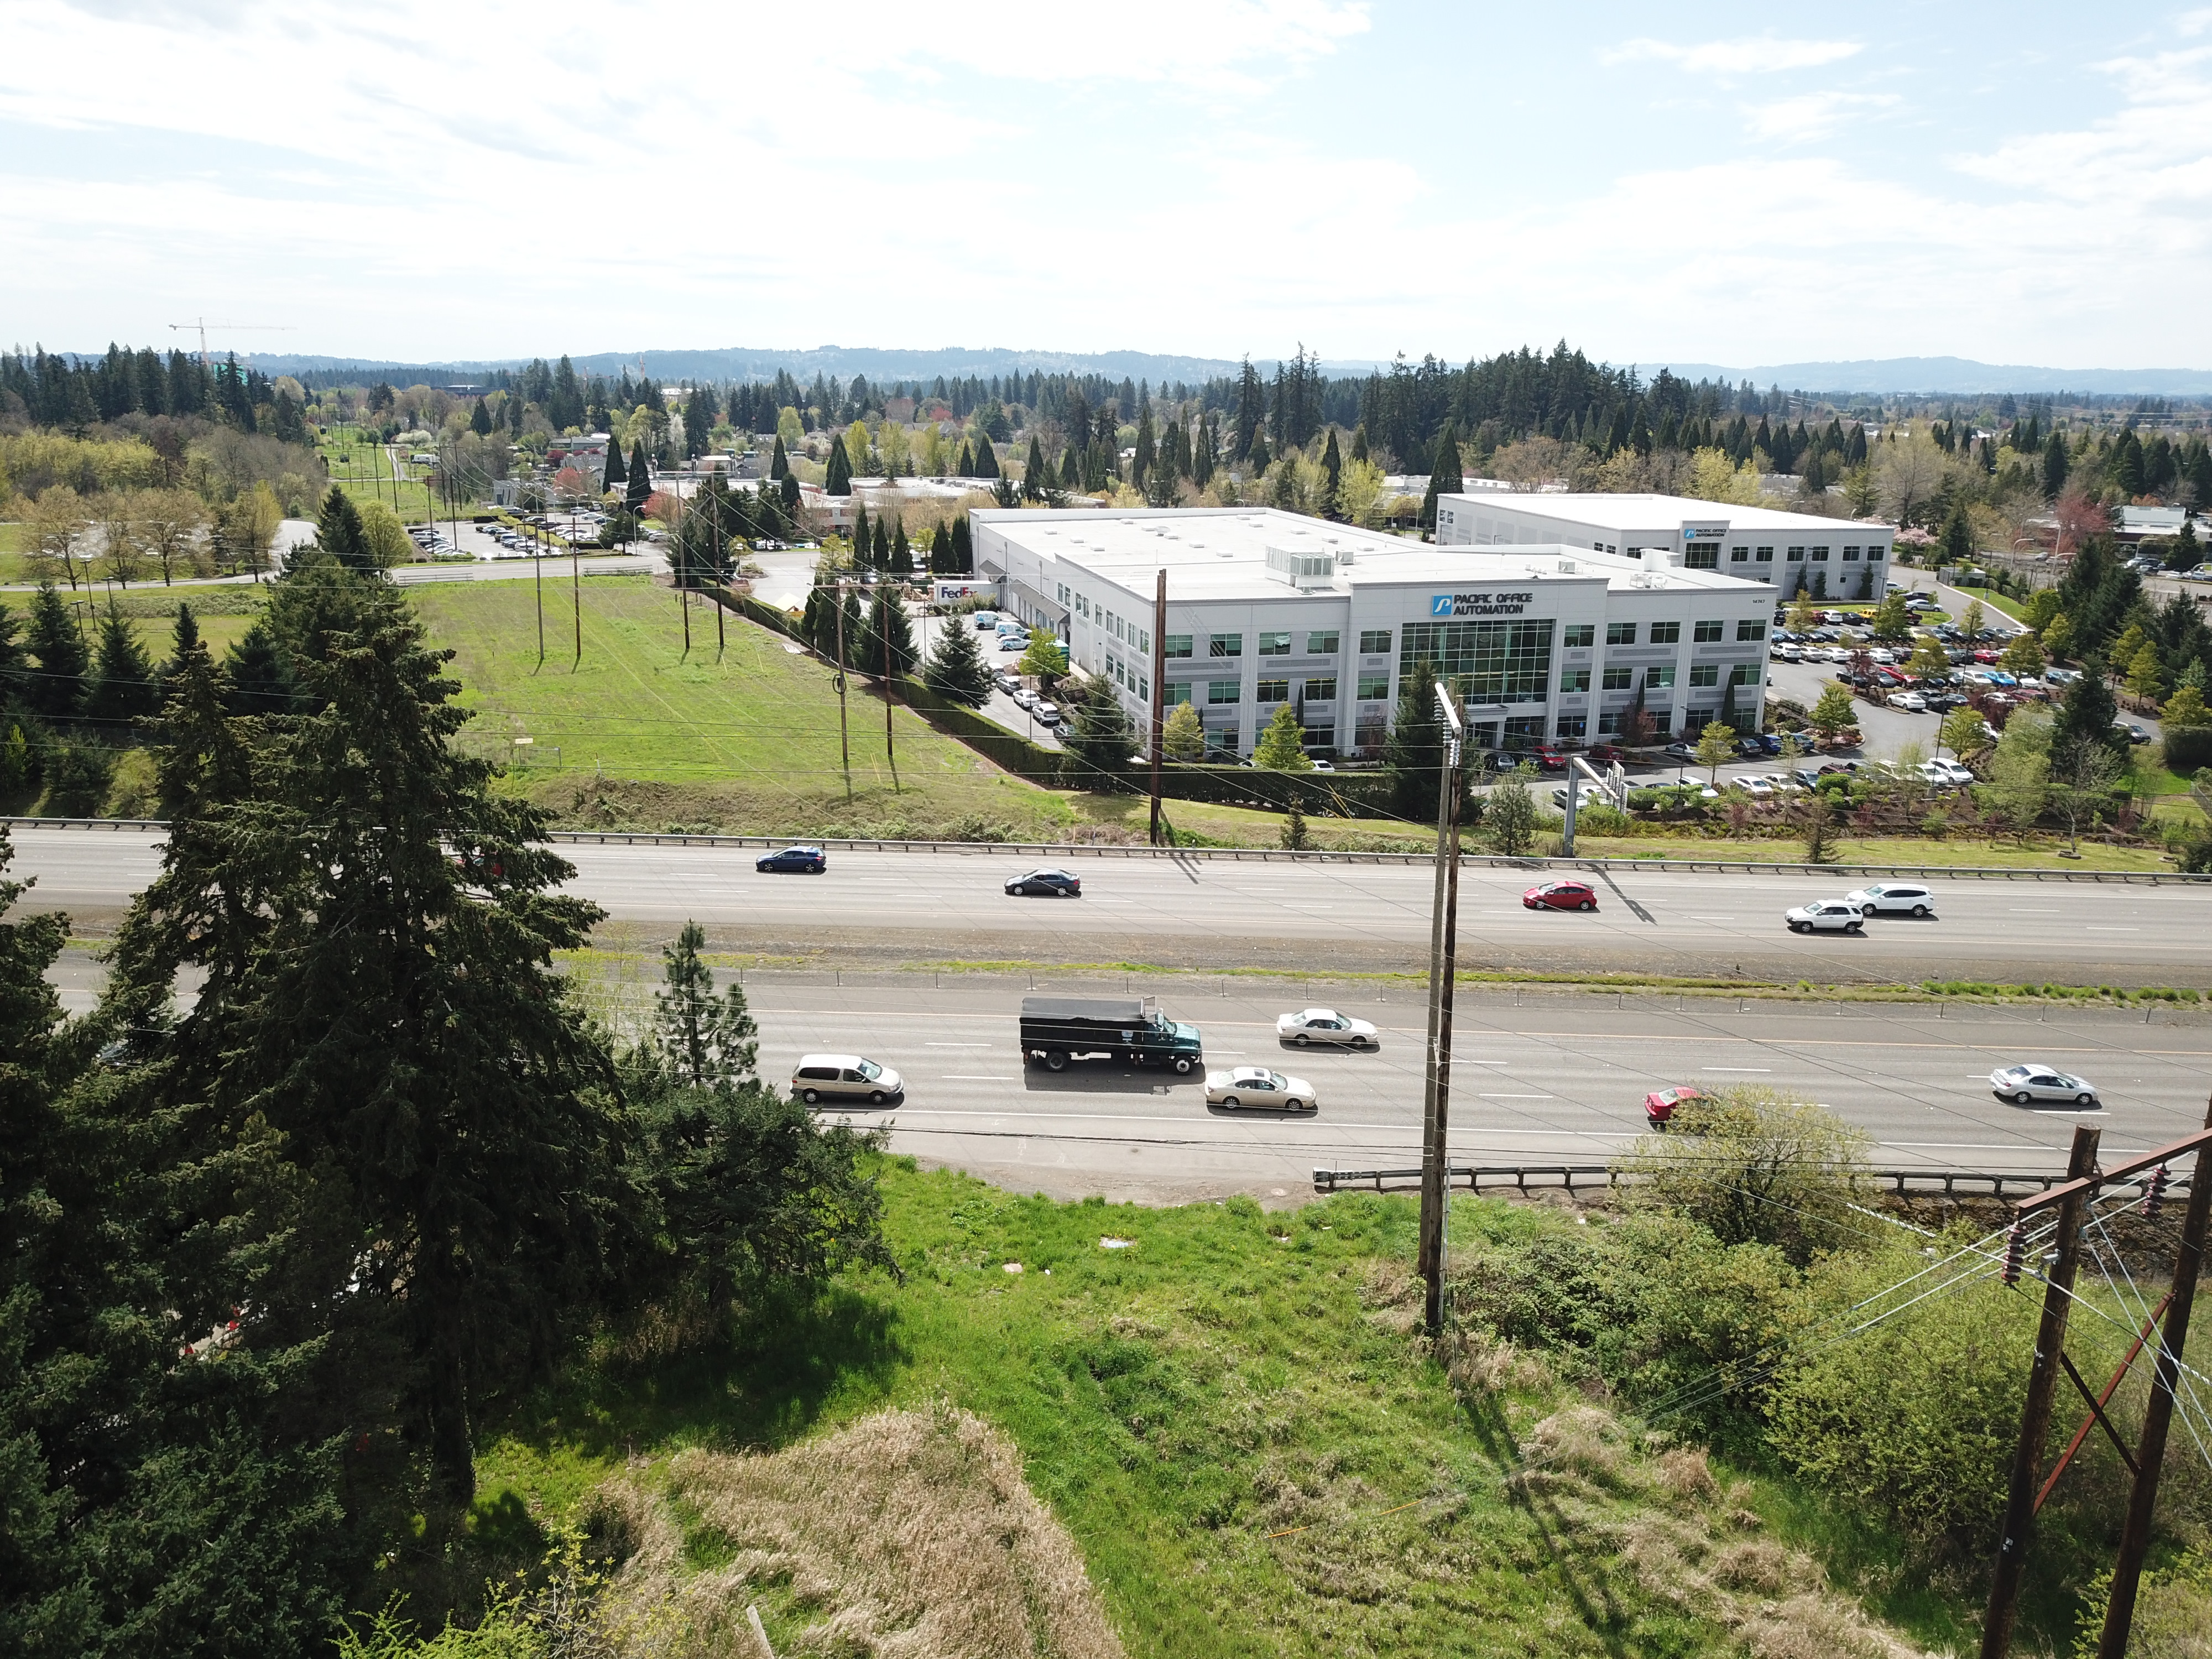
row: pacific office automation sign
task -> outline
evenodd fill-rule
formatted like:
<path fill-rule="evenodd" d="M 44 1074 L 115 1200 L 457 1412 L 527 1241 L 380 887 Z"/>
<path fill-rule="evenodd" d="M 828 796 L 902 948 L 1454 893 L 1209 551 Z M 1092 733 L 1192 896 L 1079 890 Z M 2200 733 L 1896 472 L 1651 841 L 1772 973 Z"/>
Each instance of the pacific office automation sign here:
<path fill-rule="evenodd" d="M 1458 617 L 1498 616 L 1516 616 L 1523 614 L 1533 599 L 1533 591 L 1468 592 L 1432 595 L 1431 616 L 1435 617 Z"/>
<path fill-rule="evenodd" d="M 1682 539 L 1686 544 L 1692 542 L 1718 542 L 1729 533 L 1729 525 L 1726 520 L 1716 523 L 1683 523 L 1681 528 Z"/>

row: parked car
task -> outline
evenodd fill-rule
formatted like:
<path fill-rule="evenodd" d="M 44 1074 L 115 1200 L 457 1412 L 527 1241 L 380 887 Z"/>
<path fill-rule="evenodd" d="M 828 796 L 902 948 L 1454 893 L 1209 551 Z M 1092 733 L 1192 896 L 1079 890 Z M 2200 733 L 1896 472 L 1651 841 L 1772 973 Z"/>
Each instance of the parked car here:
<path fill-rule="evenodd" d="M 1775 787 L 1771 781 L 1763 776 L 1752 775 L 1735 780 L 1735 786 L 1755 799 L 1770 799 L 1775 794 Z"/>
<path fill-rule="evenodd" d="M 1546 882 L 1525 890 L 1522 901 L 1524 908 L 1534 910 L 1552 909 L 1591 912 L 1597 908 L 1597 894 L 1589 883 L 1577 879 L 1561 879 Z"/>
<path fill-rule="evenodd" d="M 999 626 L 1000 620 L 999 613 L 988 611 L 978 611 L 973 614 L 973 623 L 976 631 L 992 631 Z"/>
<path fill-rule="evenodd" d="M 2101 1103 L 2095 1087 L 2087 1081 L 2039 1062 L 2002 1067 L 1990 1074 L 1994 1094 L 2019 1106 L 2041 1103 L 2069 1104 L 2085 1109 L 2099 1108 Z"/>
<path fill-rule="evenodd" d="M 1034 709 L 1038 701 L 1037 694 L 1025 687 L 1021 687 L 1010 693 L 1012 699 L 1018 706 L 1026 709 Z"/>
<path fill-rule="evenodd" d="M 1843 900 L 1826 900 L 1792 908 L 1785 912 L 1785 921 L 1792 931 L 1802 934 L 1822 931 L 1838 931 L 1854 933 L 1863 931 L 1863 921 L 1858 908 Z"/>
<path fill-rule="evenodd" d="M 1585 752 L 1586 757 L 1593 763 L 1620 763 L 1626 758 L 1625 752 L 1617 744 L 1601 743 L 1590 746 Z"/>
<path fill-rule="evenodd" d="M 871 1105 L 883 1105 L 900 1098 L 905 1091 L 901 1074 L 855 1054 L 810 1054 L 802 1056 L 793 1072 L 791 1088 L 803 1103 L 811 1106 L 827 1100 L 861 1100 Z"/>
<path fill-rule="evenodd" d="M 1042 867 L 1010 879 L 1005 884 L 1005 891 L 1010 896 L 1033 896 L 1062 897 L 1081 896 L 1080 879 L 1066 871 L 1054 867 Z"/>
<path fill-rule="evenodd" d="M 1061 724 L 1066 716 L 1057 705 L 1040 699 L 1030 711 L 1034 719 L 1040 724 L 1048 727 L 1054 727 Z"/>
<path fill-rule="evenodd" d="M 1653 1091 L 1646 1095 L 1644 1103 L 1649 1128 L 1654 1132 L 1662 1133 L 1675 1108 L 1683 1103 L 1703 1098 L 1701 1091 L 1694 1087 L 1682 1086 Z"/>
<path fill-rule="evenodd" d="M 1317 1111 L 1318 1101 L 1310 1083 L 1262 1067 L 1247 1066 L 1206 1073 L 1206 1103 L 1231 1109 L 1250 1107 L 1291 1111 Z"/>
<path fill-rule="evenodd" d="M 1863 916 L 1870 918 L 1881 915 L 1906 915 L 1928 919 L 1935 916 L 1935 897 L 1928 888 L 1918 884 L 1888 882 L 1871 884 L 1847 894 L 1844 902 L 1856 907 Z"/>
<path fill-rule="evenodd" d="M 1894 692 L 1888 700 L 1892 708 L 1906 712 L 1927 712 L 1929 706 L 1926 697 L 1914 690 Z"/>
<path fill-rule="evenodd" d="M 764 854 L 757 860 L 757 870 L 762 872 L 791 872 L 823 873 L 826 869 L 826 855 L 823 849 L 817 846 L 797 845 Z"/>
<path fill-rule="evenodd" d="M 1310 1008 L 1279 1017 L 1276 1024 L 1279 1038 L 1304 1047 L 1318 1043 L 1357 1048 L 1379 1046 L 1379 1033 L 1376 1025 L 1327 1008 Z"/>
<path fill-rule="evenodd" d="M 2114 723 L 2113 730 L 2116 735 L 2124 736 L 2130 745 L 2147 744 L 2152 741 L 2152 735 L 2145 727 L 2133 722 L 2122 721 Z"/>

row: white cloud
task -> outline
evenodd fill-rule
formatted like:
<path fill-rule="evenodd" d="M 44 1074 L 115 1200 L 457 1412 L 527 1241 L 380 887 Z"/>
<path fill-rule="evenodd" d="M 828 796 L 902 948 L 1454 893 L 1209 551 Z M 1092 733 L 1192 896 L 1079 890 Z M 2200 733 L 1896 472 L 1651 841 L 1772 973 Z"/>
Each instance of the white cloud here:
<path fill-rule="evenodd" d="M 1899 105 L 1902 100 L 1896 94 L 1820 92 L 1752 106 L 1747 112 L 1747 125 L 1754 137 L 1787 143 L 1804 143 L 1829 137 L 1851 119 Z"/>
<path fill-rule="evenodd" d="M 1855 56 L 1863 50 L 1862 43 L 1844 40 L 1789 40 L 1762 35 L 1686 46 L 1649 38 L 1633 39 L 1606 52 L 1602 60 L 1609 64 L 1646 59 L 1671 62 L 1691 72 L 1731 76 L 1763 74 L 1817 67 Z"/>

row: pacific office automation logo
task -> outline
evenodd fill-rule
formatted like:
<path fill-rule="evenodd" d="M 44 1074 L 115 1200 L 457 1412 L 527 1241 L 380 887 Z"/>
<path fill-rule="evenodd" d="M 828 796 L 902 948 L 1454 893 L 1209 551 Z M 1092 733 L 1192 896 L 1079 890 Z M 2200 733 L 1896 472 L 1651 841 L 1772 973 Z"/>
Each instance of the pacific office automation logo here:
<path fill-rule="evenodd" d="M 1431 616 L 1440 617 L 1522 615 L 1533 599 L 1533 591 L 1465 592 L 1432 595 Z"/>

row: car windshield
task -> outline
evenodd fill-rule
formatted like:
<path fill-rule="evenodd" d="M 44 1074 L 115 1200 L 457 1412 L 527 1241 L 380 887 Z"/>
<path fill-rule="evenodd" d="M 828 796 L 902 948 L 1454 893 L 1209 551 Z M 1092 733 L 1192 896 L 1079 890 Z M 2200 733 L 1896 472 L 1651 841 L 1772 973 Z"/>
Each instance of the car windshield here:
<path fill-rule="evenodd" d="M 856 1068 L 863 1077 L 871 1081 L 878 1080 L 882 1075 L 882 1068 L 873 1062 L 863 1059 L 859 1061 Z"/>
<path fill-rule="evenodd" d="M 1262 1074 L 1261 1080 L 1268 1087 L 1276 1091 L 1284 1090 L 1286 1086 L 1285 1080 L 1281 1075 L 1270 1073 Z"/>

